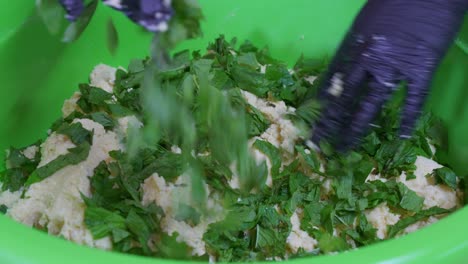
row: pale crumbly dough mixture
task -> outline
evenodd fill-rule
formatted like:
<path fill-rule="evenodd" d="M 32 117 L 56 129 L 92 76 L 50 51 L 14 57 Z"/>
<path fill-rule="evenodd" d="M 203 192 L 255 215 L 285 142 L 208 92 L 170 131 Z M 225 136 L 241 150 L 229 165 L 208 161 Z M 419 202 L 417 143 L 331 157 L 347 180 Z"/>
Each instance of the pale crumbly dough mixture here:
<path fill-rule="evenodd" d="M 118 120 L 119 125 L 112 131 L 107 131 L 99 124 L 89 119 L 76 119 L 85 129 L 94 131 L 93 144 L 88 158 L 80 164 L 63 168 L 48 178 L 32 185 L 26 190 L 24 198 L 20 198 L 23 190 L 13 193 L 7 191 L 0 194 L 0 202 L 9 208 L 7 214 L 14 219 L 27 225 L 46 228 L 50 234 L 59 235 L 77 243 L 104 249 L 112 249 L 112 244 L 109 237 L 95 241 L 83 222 L 85 205 L 80 196 L 80 192 L 87 196 L 91 195 L 89 177 L 93 175 L 93 171 L 101 161 L 111 161 L 109 151 L 125 149 L 122 141 L 130 126 L 139 127 L 143 125 L 134 115 Z M 177 232 L 179 242 L 185 242 L 192 250 L 192 254 L 201 256 L 206 253 L 203 236 L 209 225 L 223 218 L 223 208 L 217 201 L 217 195 L 206 185 L 208 209 L 216 213 L 203 217 L 198 225 L 194 226 L 173 219 L 179 202 L 190 203 L 188 186 L 183 184 L 190 180 L 186 175 L 179 176 L 175 183 L 166 182 L 164 178 L 155 173 L 142 183 L 144 204 L 154 202 L 163 209 L 166 215 L 162 221 L 162 230 L 170 235 Z M 284 102 L 272 102 L 259 98 L 248 92 L 243 91 L 243 95 L 248 103 L 262 112 L 271 123 L 270 127 L 261 135 L 249 141 L 250 150 L 258 163 L 266 161 L 268 172 L 267 185 L 272 186 L 271 169 L 271 162 L 266 155 L 251 145 L 258 139 L 267 141 L 282 151 L 284 164 L 289 164 L 294 158 L 295 142 L 302 137 L 301 132 L 285 115 L 295 114 L 295 109 L 287 106 Z M 451 208 L 461 205 L 456 192 L 445 186 L 435 184 L 434 180 L 425 176 L 441 165 L 429 159 L 418 157 L 416 174 L 416 179 L 407 181 L 404 173 L 397 179 L 424 199 L 424 208 L 435 206 Z M 33 147 L 23 152 L 28 157 L 33 157 L 37 151 L 41 151 L 42 157 L 40 167 L 45 165 L 75 146 L 66 136 L 52 133 L 38 149 Z M 301 211 L 299 208 L 291 217 L 292 230 L 287 239 L 287 245 L 290 252 L 295 253 L 301 248 L 308 252 L 315 250 L 318 241 L 300 228 Z M 384 203 L 365 213 L 369 221 L 376 229 L 378 238 L 385 238 L 387 234 L 387 226 L 395 224 L 400 218 L 399 214 L 392 213 L 387 205 Z M 116 69 L 105 65 L 97 65 L 90 77 L 91 85 L 112 93 Z M 77 91 L 71 98 L 65 101 L 62 110 L 64 118 L 80 108 L 76 104 L 81 95 Z M 434 217 L 407 227 L 404 233 L 412 232 L 438 220 Z M 234 175 L 229 184 L 234 189 L 239 188 L 239 180 L 235 173 L 233 164 L 232 168 Z M 323 190 L 327 193 L 332 190 L 330 180 L 324 182 Z M 386 181 L 377 175 L 369 175 L 368 181 L 379 180 Z M 313 179 L 322 177 L 310 174 Z M 312 83 L 316 78 L 308 78 Z M 178 150 L 174 145 L 174 152 Z"/>

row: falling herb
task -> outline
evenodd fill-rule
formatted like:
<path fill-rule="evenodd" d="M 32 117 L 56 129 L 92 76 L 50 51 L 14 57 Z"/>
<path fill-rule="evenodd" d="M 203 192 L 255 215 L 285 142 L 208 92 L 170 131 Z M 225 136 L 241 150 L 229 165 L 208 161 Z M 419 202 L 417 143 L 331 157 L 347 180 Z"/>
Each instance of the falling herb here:
<path fill-rule="evenodd" d="M 90 22 L 95 12 L 98 5 L 99 0 L 92 0 L 91 2 L 86 5 L 84 10 L 83 12 L 78 19 L 70 24 L 66 29 L 63 35 L 62 40 L 64 42 L 72 42 L 78 39 L 84 31 Z"/>
<path fill-rule="evenodd" d="M 107 43 L 108 49 L 112 55 L 115 55 L 118 47 L 119 38 L 118 37 L 118 32 L 116 28 L 112 19 L 109 19 L 107 23 L 107 33 L 106 31 L 107 37 Z"/>

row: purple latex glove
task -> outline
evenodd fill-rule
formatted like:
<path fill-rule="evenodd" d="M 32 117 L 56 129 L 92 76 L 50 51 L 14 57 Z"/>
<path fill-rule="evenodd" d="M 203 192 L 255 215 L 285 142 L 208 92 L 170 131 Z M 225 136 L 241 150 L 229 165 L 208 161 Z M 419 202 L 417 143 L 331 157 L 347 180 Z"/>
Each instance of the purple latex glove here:
<path fill-rule="evenodd" d="M 127 15 L 134 22 L 139 24 L 144 27 L 149 31 L 154 32 L 163 32 L 167 30 L 168 26 L 168 22 L 171 18 L 173 14 L 173 10 L 171 4 L 171 0 L 103 0 L 103 3 L 117 10 L 121 11 Z"/>
<path fill-rule="evenodd" d="M 76 21 L 76 20 L 81 14 L 84 10 L 84 1 L 82 0 L 60 0 L 59 2 L 63 7 L 66 11 L 66 16 L 67 20 L 72 21 Z"/>
<path fill-rule="evenodd" d="M 154 32 L 163 32 L 167 30 L 168 22 L 172 17 L 173 11 L 171 4 L 171 0 L 102 0 L 104 4 L 122 12 L 133 21 L 142 26 L 149 31 Z M 82 13 L 84 9 L 84 0 L 59 0 L 60 4 L 64 7 L 67 13 L 66 18 L 70 21 L 75 21 Z"/>
<path fill-rule="evenodd" d="M 345 150 L 355 146 L 368 131 L 372 121 L 376 118 L 383 105 L 391 96 L 401 81 L 407 81 L 407 96 L 403 107 L 400 134 L 402 138 L 410 137 L 416 122 L 421 113 L 434 72 L 459 31 L 465 14 L 468 9 L 468 0 L 369 0 L 360 12 L 338 51 L 328 70 L 328 76 L 322 84 L 319 96 L 325 103 L 325 108 L 313 132 L 312 141 L 316 144 L 327 138 L 337 149 Z"/>

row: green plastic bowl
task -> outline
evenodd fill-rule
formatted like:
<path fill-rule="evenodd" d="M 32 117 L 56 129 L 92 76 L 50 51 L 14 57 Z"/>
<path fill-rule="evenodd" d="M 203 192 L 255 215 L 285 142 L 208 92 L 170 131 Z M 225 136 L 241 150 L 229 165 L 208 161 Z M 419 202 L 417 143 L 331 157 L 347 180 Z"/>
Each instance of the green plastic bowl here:
<path fill-rule="evenodd" d="M 23 146 L 44 136 L 48 127 L 59 116 L 62 102 L 70 96 L 80 82 L 85 82 L 94 65 L 101 63 L 126 66 L 131 58 L 147 56 L 150 38 L 120 14 L 101 6 L 81 39 L 75 43 L 67 45 L 59 42 L 57 37 L 50 37 L 35 12 L 34 1 L 0 1 L 0 86 L 0 150 L 12 146 Z M 224 34 L 229 38 L 236 36 L 241 40 L 248 39 L 259 45 L 270 45 L 272 54 L 292 64 L 302 54 L 318 58 L 331 55 L 362 4 L 363 0 L 202 0 L 206 20 L 203 26 L 205 34 L 204 38 L 186 43 L 181 48 L 200 49 L 220 34 Z M 294 263 L 468 263 L 468 207 L 429 227 L 404 237 L 338 255 L 290 260 Z M 76 245 L 21 225 L 0 215 L 0 264 L 125 263 L 139 264 L 152 263 L 176 263 L 176 261 L 144 258 L 101 251 Z M 468 172 L 468 106 L 467 102 L 468 94 L 467 84 L 468 56 L 459 47 L 452 47 L 435 80 L 430 107 L 450 124 L 449 162 L 461 174 Z M 105 35 L 106 23 L 109 17 L 113 18 L 120 33 L 120 45 L 116 55 L 112 56 L 106 48 Z M 466 25 L 459 39 L 468 43 L 468 29 Z"/>

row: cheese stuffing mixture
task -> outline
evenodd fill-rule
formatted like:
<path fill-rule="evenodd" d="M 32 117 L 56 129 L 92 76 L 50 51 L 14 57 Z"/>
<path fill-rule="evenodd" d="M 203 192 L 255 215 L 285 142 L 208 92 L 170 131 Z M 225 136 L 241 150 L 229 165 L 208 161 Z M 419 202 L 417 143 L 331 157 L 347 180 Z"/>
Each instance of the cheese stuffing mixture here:
<path fill-rule="evenodd" d="M 213 158 L 209 148 L 190 154 L 203 162 L 205 178 L 196 186 L 190 170 L 183 163 L 183 153 L 180 147 L 169 142 L 160 143 L 157 147 L 142 149 L 136 157 L 126 157 L 131 135 L 148 124 L 136 100 L 138 87 L 135 81 L 142 71 L 131 69 L 127 72 L 104 65 L 96 66 L 90 77 L 90 85 L 80 85 L 80 90 L 64 103 L 62 110 L 63 117 L 53 126 L 45 140 L 22 149 L 10 149 L 6 161 L 6 168 L 0 179 L 0 203 L 6 215 L 19 222 L 82 245 L 142 255 L 216 261 L 283 260 L 298 255 L 318 255 L 347 250 L 410 233 L 433 223 L 454 210 L 463 206 L 462 193 L 458 186 L 459 180 L 452 171 L 433 160 L 435 151 L 428 137 L 424 144 L 400 143 L 400 149 L 393 149 L 395 143 L 385 142 L 379 131 L 373 132 L 364 142 L 363 149 L 346 156 L 316 152 L 304 143 L 307 134 L 298 120 L 308 102 L 295 105 L 286 93 L 299 93 L 297 82 L 311 89 L 316 79 L 296 68 L 291 72 L 279 65 L 258 62 L 262 55 L 246 48 L 229 54 L 238 61 L 228 75 L 214 65 L 210 76 L 213 82 L 225 88 L 232 77 L 243 102 L 258 131 L 249 133 L 248 150 L 258 167 L 266 168 L 259 186 L 245 190 L 235 163 L 225 164 Z M 246 76 L 253 73 L 261 75 L 282 89 L 279 97 L 249 89 L 250 85 L 259 88 L 264 84 L 250 83 Z M 201 204 L 193 200 L 197 191 L 200 198 Z M 293 75 L 297 84 L 289 83 Z"/>

